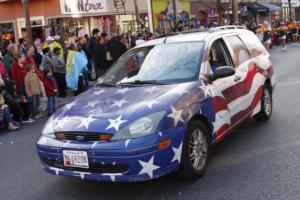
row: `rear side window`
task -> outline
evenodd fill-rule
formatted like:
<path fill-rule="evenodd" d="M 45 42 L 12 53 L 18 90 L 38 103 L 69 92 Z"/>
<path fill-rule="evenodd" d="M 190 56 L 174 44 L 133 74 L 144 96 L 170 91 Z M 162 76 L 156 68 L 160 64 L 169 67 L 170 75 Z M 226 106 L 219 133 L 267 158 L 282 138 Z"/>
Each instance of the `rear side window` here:
<path fill-rule="evenodd" d="M 235 67 L 237 67 L 243 63 L 251 59 L 251 56 L 247 48 L 244 44 L 239 37 L 235 36 L 228 36 L 230 37 L 226 37 L 225 39 L 227 43 L 231 48 L 229 48 Z"/>
<path fill-rule="evenodd" d="M 239 36 L 246 45 L 250 51 L 252 57 L 256 57 L 260 55 L 265 53 L 266 51 L 266 49 L 265 48 L 257 37 L 256 35 L 252 34 L 245 34 L 243 35 L 239 35 Z"/>

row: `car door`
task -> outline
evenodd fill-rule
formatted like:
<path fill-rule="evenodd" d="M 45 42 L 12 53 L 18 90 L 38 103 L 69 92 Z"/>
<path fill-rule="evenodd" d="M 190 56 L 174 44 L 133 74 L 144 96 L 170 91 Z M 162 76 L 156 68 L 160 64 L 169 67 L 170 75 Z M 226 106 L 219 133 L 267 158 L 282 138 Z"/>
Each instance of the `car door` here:
<path fill-rule="evenodd" d="M 236 35 L 224 36 L 224 40 L 230 53 L 236 72 L 234 76 L 234 82 L 233 86 L 223 91 L 223 96 L 227 99 L 231 117 L 231 125 L 233 126 L 238 124 L 248 117 L 251 112 L 254 108 L 253 107 L 255 102 L 253 102 L 256 91 L 258 90 L 257 85 L 253 84 L 256 80 L 255 79 L 255 75 L 256 73 L 254 69 L 253 64 L 250 53 L 248 49 L 240 38 Z"/>
<path fill-rule="evenodd" d="M 231 111 L 228 105 L 230 99 L 235 98 L 235 91 L 232 89 L 233 93 L 229 95 L 226 92 L 228 89 L 233 87 L 235 83 L 235 77 L 233 76 L 223 78 L 208 82 L 207 87 L 211 94 L 214 107 L 215 118 L 215 122 L 213 123 L 214 129 L 213 133 L 213 137 L 216 142 L 220 141 L 225 134 L 232 127 L 231 120 Z M 214 73 L 212 69 L 214 64 L 218 67 L 229 66 L 234 67 L 229 50 L 227 48 L 226 44 L 222 38 L 218 38 L 210 42 L 206 55 L 205 66 L 203 69 L 203 73 L 210 74 L 212 75 Z M 211 53 L 213 49 L 216 52 L 215 59 L 212 59 Z M 214 62 L 211 61 L 214 60 Z"/>

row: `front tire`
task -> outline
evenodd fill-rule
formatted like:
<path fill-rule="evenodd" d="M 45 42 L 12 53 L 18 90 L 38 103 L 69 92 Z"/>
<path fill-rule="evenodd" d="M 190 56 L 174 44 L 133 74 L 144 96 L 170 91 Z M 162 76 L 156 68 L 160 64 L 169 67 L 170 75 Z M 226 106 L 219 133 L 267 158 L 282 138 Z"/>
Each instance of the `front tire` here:
<path fill-rule="evenodd" d="M 186 179 L 196 179 L 202 176 L 206 171 L 208 163 L 210 152 L 209 132 L 206 126 L 202 122 L 198 121 L 193 121 L 189 126 L 186 135 L 184 139 L 182 153 L 181 162 L 178 173 L 179 177 Z"/>
<path fill-rule="evenodd" d="M 261 102 L 261 111 L 253 117 L 258 121 L 266 121 L 270 119 L 272 115 L 273 109 L 273 102 L 271 90 L 267 85 L 265 85 L 262 93 Z"/>

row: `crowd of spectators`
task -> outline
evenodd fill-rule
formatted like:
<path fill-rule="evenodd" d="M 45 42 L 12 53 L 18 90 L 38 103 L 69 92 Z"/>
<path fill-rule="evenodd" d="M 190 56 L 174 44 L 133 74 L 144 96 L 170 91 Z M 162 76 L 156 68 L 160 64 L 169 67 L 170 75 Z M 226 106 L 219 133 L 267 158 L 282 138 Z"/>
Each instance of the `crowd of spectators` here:
<path fill-rule="evenodd" d="M 119 57 L 129 49 L 148 40 L 153 39 L 153 35 L 149 33 L 145 35 L 130 31 L 125 34 L 109 36 L 104 32 L 102 34 L 99 29 L 95 28 L 92 32 L 92 36 L 85 35 L 76 39 L 75 43 L 62 43 L 59 36 L 48 36 L 44 42 L 37 38 L 32 45 L 22 38 L 18 40 L 18 43 L 14 41 L 5 41 L 0 48 L 0 126 L 12 131 L 19 129 L 21 124 L 32 123 L 42 117 L 41 99 L 47 101 L 47 111 L 49 116 L 55 112 L 57 103 L 57 97 L 64 98 L 69 94 L 67 91 L 73 91 L 73 95 L 77 96 L 89 88 L 91 81 L 95 81 L 104 74 Z"/>

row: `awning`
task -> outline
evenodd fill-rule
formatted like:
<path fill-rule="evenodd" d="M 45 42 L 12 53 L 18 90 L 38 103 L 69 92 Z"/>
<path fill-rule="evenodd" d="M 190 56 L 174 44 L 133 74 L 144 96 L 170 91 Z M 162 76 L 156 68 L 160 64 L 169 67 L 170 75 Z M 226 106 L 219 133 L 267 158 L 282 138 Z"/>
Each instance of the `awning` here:
<path fill-rule="evenodd" d="M 247 7 L 247 8 L 255 12 L 268 12 L 268 9 L 265 7 L 257 3 L 246 3 L 242 5 L 248 6 Z"/>
<path fill-rule="evenodd" d="M 258 2 L 260 3 L 256 3 L 266 8 L 267 10 L 272 12 L 273 11 L 281 11 L 281 7 L 271 3 L 266 3 Z"/>

